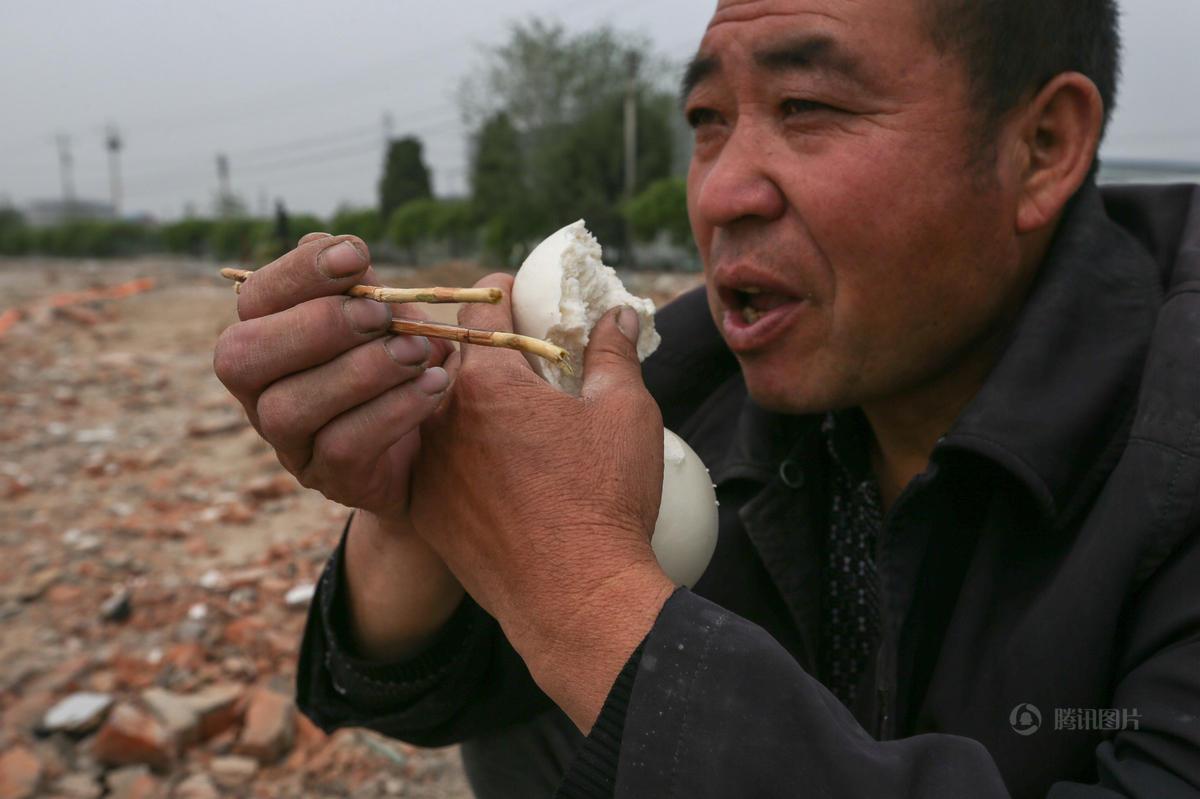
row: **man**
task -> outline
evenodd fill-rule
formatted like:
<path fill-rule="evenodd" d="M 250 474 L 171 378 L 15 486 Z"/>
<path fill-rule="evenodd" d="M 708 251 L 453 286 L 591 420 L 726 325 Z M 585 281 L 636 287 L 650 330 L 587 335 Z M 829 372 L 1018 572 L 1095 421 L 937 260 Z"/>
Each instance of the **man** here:
<path fill-rule="evenodd" d="M 238 302 L 242 319 L 219 342 L 216 369 L 289 470 L 357 512 L 319 587 L 301 659 L 300 704 L 323 726 L 363 725 L 428 746 L 466 739 L 464 759 L 480 796 L 583 796 L 1162 797 L 1200 795 L 1200 389 L 1195 365 L 1200 354 L 1200 203 L 1190 189 L 1098 193 L 1091 176 L 1117 74 L 1116 12 L 1111 0 L 721 0 L 686 78 L 685 110 L 696 132 L 688 205 L 708 290 L 682 298 L 659 314 L 664 347 L 640 372 L 631 344 L 637 321 L 622 311 L 600 321 L 588 350 L 582 399 L 561 396 L 538 381 L 518 354 L 384 337 L 388 309 L 336 296 L 371 276 L 362 243 L 318 234 L 247 282 Z M 647 545 L 659 499 L 661 421 L 682 434 L 711 467 L 721 503 L 720 539 L 712 564 L 693 592 L 672 587 Z M 501 329 L 512 322 L 507 305 L 463 311 L 464 324 Z"/>

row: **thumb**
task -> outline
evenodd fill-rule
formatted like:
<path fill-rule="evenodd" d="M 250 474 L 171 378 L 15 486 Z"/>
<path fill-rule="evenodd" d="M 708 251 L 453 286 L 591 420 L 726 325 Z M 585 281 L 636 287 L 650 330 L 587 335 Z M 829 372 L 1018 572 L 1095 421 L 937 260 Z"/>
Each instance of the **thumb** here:
<path fill-rule="evenodd" d="M 581 394 L 584 398 L 598 400 L 608 392 L 633 387 L 644 388 L 640 364 L 636 346 L 640 329 L 640 319 L 632 308 L 625 306 L 612 309 L 593 328 L 584 356 L 584 375 Z"/>

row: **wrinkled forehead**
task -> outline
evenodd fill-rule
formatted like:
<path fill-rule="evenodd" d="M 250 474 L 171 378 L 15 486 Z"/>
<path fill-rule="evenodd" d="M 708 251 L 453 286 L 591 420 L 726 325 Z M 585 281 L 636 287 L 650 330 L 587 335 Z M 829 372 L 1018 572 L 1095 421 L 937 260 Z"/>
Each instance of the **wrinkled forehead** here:
<path fill-rule="evenodd" d="M 760 23 L 765 26 L 784 27 L 801 23 L 812 24 L 822 22 L 846 29 L 855 29 L 886 21 L 892 25 L 901 20 L 926 33 L 931 10 L 942 0 L 718 0 L 706 32 L 726 26 L 737 27 L 736 23 Z"/>
<path fill-rule="evenodd" d="M 929 44 L 928 31 L 917 5 L 931 0 L 720 0 L 682 84 L 682 96 L 686 98 L 692 89 L 732 69 L 748 69 L 756 73 L 819 75 L 878 91 L 914 72 Z"/>

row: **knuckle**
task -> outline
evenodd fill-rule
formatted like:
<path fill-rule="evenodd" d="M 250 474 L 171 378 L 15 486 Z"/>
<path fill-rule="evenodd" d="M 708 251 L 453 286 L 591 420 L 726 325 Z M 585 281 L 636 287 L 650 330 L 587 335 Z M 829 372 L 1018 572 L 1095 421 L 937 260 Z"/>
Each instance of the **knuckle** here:
<path fill-rule="evenodd" d="M 344 474 L 356 463 L 359 456 L 358 448 L 350 437 L 343 435 L 333 435 L 323 436 L 319 435 L 314 447 L 314 460 L 318 463 L 321 470 L 328 474 Z"/>
<path fill-rule="evenodd" d="M 298 247 L 303 246 L 311 242 L 318 241 L 326 238 L 330 238 L 331 234 L 323 232 L 311 232 L 301 237 L 298 242 Z"/>
<path fill-rule="evenodd" d="M 345 309 L 346 303 L 352 298 L 339 296 L 330 296 L 311 300 L 303 305 L 304 313 L 302 324 L 308 336 L 315 340 L 345 333 L 351 330 L 351 324 Z"/>
<path fill-rule="evenodd" d="M 371 347 L 367 352 L 357 351 L 349 358 L 345 372 L 341 379 L 340 389 L 348 398 L 357 399 L 373 396 L 381 385 L 381 375 L 389 374 L 389 368 L 393 368 L 397 365 L 384 352 L 382 358 L 374 358 L 376 347 Z"/>
<path fill-rule="evenodd" d="M 297 405 L 286 397 L 283 391 L 277 388 L 264 391 L 257 404 L 257 408 L 262 437 L 270 443 L 280 442 L 296 437 L 297 431 L 301 424 L 300 415 L 297 410 Z"/>
<path fill-rule="evenodd" d="M 325 494 L 322 482 L 316 474 L 311 460 L 308 464 L 298 468 L 288 468 L 288 464 L 283 464 L 293 475 L 302 487 L 306 489 L 320 491 Z M 327 498 L 334 499 L 330 497 L 326 494 Z"/>
<path fill-rule="evenodd" d="M 247 347 L 244 341 L 244 333 L 241 325 L 233 325 L 220 335 L 214 348 L 213 365 L 215 375 L 228 388 L 233 389 L 240 388 L 244 383 L 247 371 L 245 367 Z"/>

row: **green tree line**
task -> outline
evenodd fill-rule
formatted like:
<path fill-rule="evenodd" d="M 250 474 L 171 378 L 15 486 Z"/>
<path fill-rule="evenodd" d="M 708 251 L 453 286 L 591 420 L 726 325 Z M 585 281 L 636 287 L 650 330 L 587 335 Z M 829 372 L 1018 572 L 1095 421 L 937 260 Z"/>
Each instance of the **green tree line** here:
<path fill-rule="evenodd" d="M 160 225 L 123 221 L 74 220 L 50 228 L 30 228 L 15 211 L 0 209 L 0 254 L 42 253 L 63 256 L 123 256 L 154 252 L 262 263 L 277 256 L 303 234 L 316 230 L 355 235 L 415 264 L 429 251 L 445 257 L 483 257 L 497 266 L 515 267 L 542 237 L 581 217 L 604 245 L 610 262 L 624 262 L 633 240 L 665 239 L 678 246 L 691 247 L 684 179 L 671 175 L 680 139 L 673 89 L 667 83 L 674 70 L 657 57 L 646 40 L 606 28 L 575 34 L 536 19 L 513 26 L 505 43 L 486 52 L 483 62 L 459 89 L 459 102 L 470 132 L 469 196 L 458 198 L 435 198 L 421 140 L 407 135 L 389 142 L 377 190 L 378 204 L 369 208 L 341 208 L 329 220 L 301 214 L 290 217 L 287 231 L 279 231 L 277 221 L 236 213 L 215 218 L 191 218 Z M 638 121 L 635 197 L 626 201 L 624 125 L 626 97 L 631 85 Z M 632 85 L 630 63 L 639 64 Z"/>

